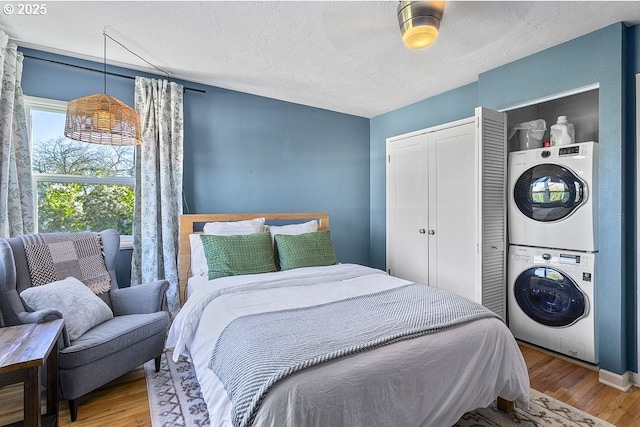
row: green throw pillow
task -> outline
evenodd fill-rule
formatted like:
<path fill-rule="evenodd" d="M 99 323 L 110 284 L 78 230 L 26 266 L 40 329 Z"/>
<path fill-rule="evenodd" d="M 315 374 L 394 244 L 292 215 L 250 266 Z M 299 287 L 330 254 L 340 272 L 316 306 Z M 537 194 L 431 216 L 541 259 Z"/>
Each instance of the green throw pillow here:
<path fill-rule="evenodd" d="M 210 280 L 222 277 L 238 275 L 272 272 L 276 271 L 273 248 L 269 231 L 245 235 L 234 235 L 224 236 L 201 234 L 201 238 L 208 267 Z"/>
<path fill-rule="evenodd" d="M 275 239 L 281 270 L 286 270 L 304 267 L 333 265 L 338 263 L 337 262 L 329 231 L 312 232 L 296 235 L 275 235 Z"/>

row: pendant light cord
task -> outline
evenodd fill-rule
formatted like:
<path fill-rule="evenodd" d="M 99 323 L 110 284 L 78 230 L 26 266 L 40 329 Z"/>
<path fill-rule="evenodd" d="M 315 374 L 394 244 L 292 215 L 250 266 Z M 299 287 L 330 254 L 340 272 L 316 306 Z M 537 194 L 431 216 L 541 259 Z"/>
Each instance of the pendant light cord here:
<path fill-rule="evenodd" d="M 160 72 L 166 75 L 168 80 L 170 81 L 171 77 L 169 72 L 158 67 L 145 59 L 141 56 L 134 52 L 118 41 L 106 33 L 106 28 L 102 30 L 105 37 L 105 49 L 104 47 L 105 53 L 105 74 L 106 72 L 106 39 L 107 37 L 111 40 L 119 45 L 130 53 L 137 57 Z M 106 73 L 105 75 L 105 94 L 106 92 Z"/>
<path fill-rule="evenodd" d="M 106 57 L 107 41 L 106 36 L 107 36 L 105 31 L 103 31 L 103 54 L 104 56 L 103 61 L 104 81 L 104 87 L 103 92 L 106 96 L 107 90 L 107 61 Z"/>

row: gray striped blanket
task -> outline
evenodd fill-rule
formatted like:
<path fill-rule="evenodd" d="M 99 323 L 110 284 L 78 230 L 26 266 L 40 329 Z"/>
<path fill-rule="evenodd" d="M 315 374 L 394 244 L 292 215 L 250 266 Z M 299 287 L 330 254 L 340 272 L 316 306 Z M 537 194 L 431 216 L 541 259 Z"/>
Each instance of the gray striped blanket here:
<path fill-rule="evenodd" d="M 396 288 L 315 306 L 242 316 L 230 322 L 218 338 L 210 360 L 209 366 L 222 382 L 232 403 L 232 419 L 235 427 L 246 427 L 252 424 L 256 413 L 268 390 L 278 381 L 305 368 L 333 359 L 435 332 L 445 328 L 482 318 L 499 317 L 484 307 L 468 300 L 424 285 L 410 284 Z"/>

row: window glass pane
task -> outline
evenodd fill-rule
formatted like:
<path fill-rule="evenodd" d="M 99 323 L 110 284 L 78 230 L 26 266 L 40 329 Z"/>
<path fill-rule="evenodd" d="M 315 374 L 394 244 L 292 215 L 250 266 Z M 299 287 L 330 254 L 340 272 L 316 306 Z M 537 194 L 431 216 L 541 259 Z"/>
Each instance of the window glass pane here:
<path fill-rule="evenodd" d="M 26 104 L 29 114 L 31 129 L 32 155 L 32 171 L 36 188 L 37 223 L 37 232 L 96 231 L 113 228 L 119 231 L 122 236 L 131 235 L 134 203 L 134 146 L 109 146 L 75 141 L 64 137 L 64 128 L 66 112 L 66 104 L 62 102 L 37 99 L 27 100 Z"/>
<path fill-rule="evenodd" d="M 65 112 L 47 111 L 32 109 L 31 116 L 33 147 L 32 161 L 34 173 L 59 174 L 102 177 L 107 176 L 134 176 L 134 146 L 112 146 L 93 144 L 72 140 L 64 137 Z"/>
<path fill-rule="evenodd" d="M 111 228 L 118 230 L 121 235 L 132 235 L 132 229 L 134 198 L 134 190 L 132 186 L 115 184 L 93 184 L 49 182 L 41 181 L 37 183 L 38 203 L 38 232 L 84 231 L 88 230 L 99 231 Z"/>

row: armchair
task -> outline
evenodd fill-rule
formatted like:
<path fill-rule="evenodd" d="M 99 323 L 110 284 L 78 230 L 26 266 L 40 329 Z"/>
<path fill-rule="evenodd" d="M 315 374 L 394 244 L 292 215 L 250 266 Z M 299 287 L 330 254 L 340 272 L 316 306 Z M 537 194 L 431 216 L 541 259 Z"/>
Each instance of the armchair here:
<path fill-rule="evenodd" d="M 60 347 L 59 359 L 59 379 L 60 395 L 69 401 L 71 420 L 77 420 L 78 404 L 77 399 L 102 386 L 153 358 L 158 372 L 169 322 L 168 313 L 163 310 L 168 282 L 164 280 L 132 287 L 119 289 L 116 278 L 115 269 L 121 236 L 114 230 L 106 230 L 100 233 L 103 243 L 104 261 L 111 280 L 111 290 L 99 295 L 113 312 L 113 317 L 95 326 L 72 341 L 64 330 L 64 341 Z M 41 322 L 62 318 L 61 312 L 51 307 L 34 311 L 21 300 L 20 293 L 32 285 L 25 247 L 20 237 L 0 240 L 0 307 L 6 326 L 19 324 Z"/>

